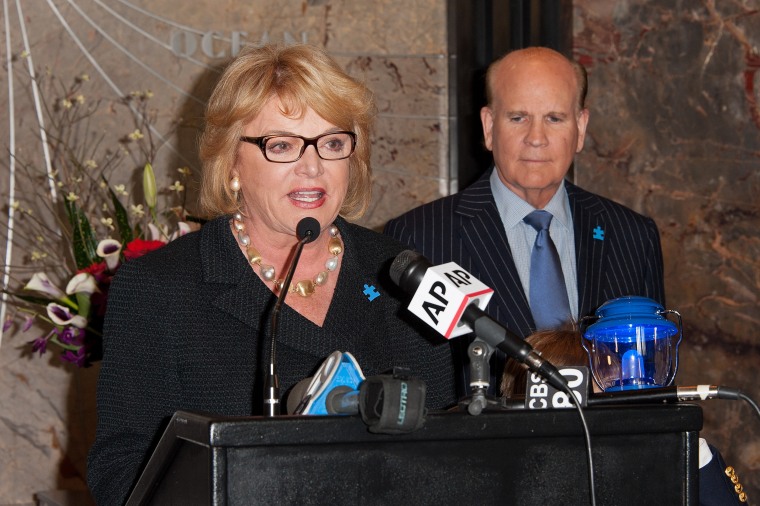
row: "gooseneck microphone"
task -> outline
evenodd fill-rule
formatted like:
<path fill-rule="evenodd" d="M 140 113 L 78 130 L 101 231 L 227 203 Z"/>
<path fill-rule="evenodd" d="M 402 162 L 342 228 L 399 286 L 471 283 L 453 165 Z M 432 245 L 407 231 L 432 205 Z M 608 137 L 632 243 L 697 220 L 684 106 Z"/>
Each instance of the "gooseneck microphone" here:
<path fill-rule="evenodd" d="M 276 372 L 276 358 L 275 354 L 280 310 L 288 291 L 304 245 L 317 239 L 320 233 L 320 224 L 314 217 L 305 217 L 298 222 L 296 229 L 297 236 L 299 240 L 291 263 L 285 277 L 273 309 L 270 323 L 271 337 L 271 348 L 269 365 L 264 384 L 264 415 L 270 417 L 280 415 L 279 381 Z"/>
<path fill-rule="evenodd" d="M 468 325 L 477 336 L 488 344 L 501 350 L 510 357 L 528 366 L 529 369 L 539 374 L 557 389 L 565 390 L 567 381 L 552 364 L 544 359 L 524 340 L 494 320 L 475 304 L 470 302 L 461 313 L 454 314 L 451 321 L 443 322 L 447 328 L 459 327 L 463 324 Z M 416 309 L 409 308 L 415 315 L 440 332 L 441 325 L 433 325 L 440 323 L 434 317 L 442 318 L 447 315 L 446 306 L 449 299 L 445 288 L 456 290 L 461 283 L 472 283 L 475 278 L 452 262 L 452 269 L 448 272 L 443 272 L 436 281 L 430 285 L 429 298 Z M 406 292 L 416 296 L 425 275 L 433 265 L 423 256 L 413 250 L 405 250 L 398 254 L 390 268 L 391 279 Z"/>

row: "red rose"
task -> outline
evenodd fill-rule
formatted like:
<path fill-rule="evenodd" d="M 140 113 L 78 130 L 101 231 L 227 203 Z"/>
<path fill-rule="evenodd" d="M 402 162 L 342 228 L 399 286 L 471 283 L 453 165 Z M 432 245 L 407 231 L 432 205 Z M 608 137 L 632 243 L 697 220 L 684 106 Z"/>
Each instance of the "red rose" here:
<path fill-rule="evenodd" d="M 128 243 L 124 249 L 123 254 L 126 260 L 130 260 L 141 256 L 151 251 L 159 248 L 165 245 L 165 243 L 161 241 L 147 240 L 143 240 L 138 238 Z"/>
<path fill-rule="evenodd" d="M 94 263 L 89 266 L 82 269 L 78 271 L 78 273 L 85 272 L 92 274 L 97 280 L 107 267 L 105 262 L 97 262 L 99 263 Z"/>

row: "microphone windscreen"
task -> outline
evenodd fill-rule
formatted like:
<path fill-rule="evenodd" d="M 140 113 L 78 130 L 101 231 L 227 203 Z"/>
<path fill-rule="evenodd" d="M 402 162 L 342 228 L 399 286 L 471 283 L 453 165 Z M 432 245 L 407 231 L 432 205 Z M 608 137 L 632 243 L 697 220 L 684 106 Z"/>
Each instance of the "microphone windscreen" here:
<path fill-rule="evenodd" d="M 298 382 L 289 392 L 286 405 L 287 414 L 294 414 L 297 408 L 303 399 L 312 380 L 312 377 L 307 377 Z"/>
<path fill-rule="evenodd" d="M 359 411 L 370 432 L 388 434 L 402 434 L 411 432 L 418 429 L 424 425 L 426 413 L 425 403 L 426 395 L 426 385 L 423 380 L 411 377 L 399 378 L 392 375 L 381 375 L 367 378 L 361 383 L 359 393 Z"/>
<path fill-rule="evenodd" d="M 320 224 L 314 217 L 305 217 L 298 222 L 296 231 L 299 241 L 308 238 L 305 243 L 314 242 L 320 234 Z"/>
<path fill-rule="evenodd" d="M 398 254 L 395 258 L 390 267 L 390 276 L 394 283 L 408 293 L 413 294 L 421 283 L 428 268 L 433 267 L 427 258 L 413 250 L 405 250 Z"/>

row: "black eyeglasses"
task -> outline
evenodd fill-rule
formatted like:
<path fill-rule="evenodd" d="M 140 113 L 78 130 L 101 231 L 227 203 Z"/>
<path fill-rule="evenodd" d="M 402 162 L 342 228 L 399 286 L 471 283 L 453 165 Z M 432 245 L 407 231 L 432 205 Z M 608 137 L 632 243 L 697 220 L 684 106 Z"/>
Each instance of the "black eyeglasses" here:
<path fill-rule="evenodd" d="M 339 160 L 347 158 L 354 152 L 356 143 L 356 133 L 348 131 L 339 131 L 324 134 L 310 138 L 293 135 L 278 135 L 258 137 L 241 136 L 240 141 L 250 143 L 258 146 L 268 161 L 279 163 L 287 163 L 296 161 L 300 159 L 308 146 L 313 145 L 318 153 L 319 157 L 325 160 Z"/>

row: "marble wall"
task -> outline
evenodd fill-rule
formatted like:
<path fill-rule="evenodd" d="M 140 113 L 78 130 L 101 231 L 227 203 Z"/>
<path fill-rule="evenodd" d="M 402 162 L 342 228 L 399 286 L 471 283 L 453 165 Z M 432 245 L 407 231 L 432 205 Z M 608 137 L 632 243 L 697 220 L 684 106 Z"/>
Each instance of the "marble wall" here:
<path fill-rule="evenodd" d="M 678 381 L 679 385 L 710 384 L 739 388 L 757 402 L 760 398 L 760 386 L 755 375 L 760 364 L 760 111 L 760 1 L 725 1 L 631 0 L 615 2 L 600 0 L 575 0 L 574 5 L 574 53 L 589 69 L 591 119 L 585 149 L 576 162 L 575 176 L 580 185 L 613 198 L 655 218 L 661 230 L 664 255 L 667 305 L 683 314 L 684 332 Z M 760 418 L 745 401 L 711 400 L 703 403 L 705 419 L 703 436 L 718 447 L 736 469 L 753 503 L 760 499 Z"/>
<path fill-rule="evenodd" d="M 760 320 L 760 239 L 756 233 L 760 223 L 760 106 L 760 4 L 755 0 L 712 1 L 652 0 L 575 0 L 574 5 L 574 54 L 589 67 L 591 122 L 585 150 L 577 159 L 574 177 L 580 185 L 624 203 L 655 218 L 661 227 L 665 257 L 668 306 L 681 312 L 686 326 L 679 377 L 681 384 L 712 383 L 743 389 L 757 401 L 760 391 L 753 377 L 760 358 L 755 332 Z M 122 95 L 134 90 L 152 89 L 157 131 L 167 140 L 155 164 L 160 186 L 172 183 L 176 166 L 198 167 L 194 151 L 203 102 L 225 57 L 242 41 L 301 40 L 325 46 L 349 72 L 365 80 L 376 92 L 379 110 L 373 150 L 374 199 L 363 224 L 378 228 L 390 217 L 444 194 L 449 182 L 448 62 L 446 4 L 445 0 L 403 1 L 294 0 L 234 2 L 226 0 L 203 0 L 178 4 L 174 0 L 62 1 L 27 0 L 10 6 L 3 20 L 2 54 L 12 56 L 0 74 L 1 107 L 15 123 L 16 153 L 25 160 L 39 160 L 34 103 L 26 66 L 67 79 L 86 72 L 90 77 L 88 97 L 101 97 L 104 105 L 93 126 L 113 143 L 127 128 L 111 106 Z M 5 333 L 0 348 L 0 504 L 29 504 L 35 491 L 51 489 L 84 489 L 85 454 L 94 428 L 94 383 L 98 369 L 74 370 L 60 365 L 54 357 L 33 357 L 24 351 L 29 334 Z M 705 435 L 737 468 L 752 499 L 760 498 L 760 420 L 745 403 L 717 400 L 705 402 Z M 7 121 L 0 124 L 3 172 L 9 167 L 10 129 Z M 0 178 L 3 207 L 10 188 L 7 176 Z M 131 171 L 114 176 L 134 188 Z"/>

